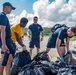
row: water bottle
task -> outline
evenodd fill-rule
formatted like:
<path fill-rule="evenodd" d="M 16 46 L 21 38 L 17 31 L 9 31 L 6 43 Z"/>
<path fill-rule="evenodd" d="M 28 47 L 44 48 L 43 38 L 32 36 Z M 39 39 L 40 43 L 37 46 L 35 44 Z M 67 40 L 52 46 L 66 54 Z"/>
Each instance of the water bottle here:
<path fill-rule="evenodd" d="M 9 57 L 10 51 L 8 50 L 4 53 L 4 57 L 2 61 L 2 66 L 6 66 L 7 64 L 8 59 Z"/>

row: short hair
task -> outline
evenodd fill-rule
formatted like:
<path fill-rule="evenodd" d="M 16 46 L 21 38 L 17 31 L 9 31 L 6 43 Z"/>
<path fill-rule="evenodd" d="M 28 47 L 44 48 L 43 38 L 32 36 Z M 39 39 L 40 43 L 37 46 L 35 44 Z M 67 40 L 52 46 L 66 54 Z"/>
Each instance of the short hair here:
<path fill-rule="evenodd" d="M 28 19 L 24 17 L 22 19 L 21 17 L 20 23 L 27 23 L 28 21 Z"/>
<path fill-rule="evenodd" d="M 71 27 L 71 31 L 75 34 L 76 34 L 76 27 Z"/>
<path fill-rule="evenodd" d="M 36 16 L 33 17 L 38 19 L 38 17 Z"/>

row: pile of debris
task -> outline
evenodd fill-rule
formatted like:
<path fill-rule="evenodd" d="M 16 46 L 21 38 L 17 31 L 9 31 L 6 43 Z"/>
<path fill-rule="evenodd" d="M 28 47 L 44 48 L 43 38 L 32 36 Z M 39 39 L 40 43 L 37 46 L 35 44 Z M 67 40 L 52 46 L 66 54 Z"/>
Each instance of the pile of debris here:
<path fill-rule="evenodd" d="M 11 73 L 11 75 L 76 75 L 76 68 L 75 64 L 76 66 L 76 61 L 72 56 L 71 54 L 67 54 L 64 56 L 65 62 L 66 63 L 61 63 L 61 61 L 59 61 L 59 59 L 55 62 L 51 62 L 49 59 L 49 57 L 47 53 L 47 52 L 44 51 L 39 53 L 31 60 L 32 61 L 28 60 L 29 62 L 29 64 L 25 64 L 24 66 L 20 67 L 20 69 L 17 73 L 15 72 L 14 74 L 14 70 L 12 73 L 13 68 L 12 68 Z M 31 59 L 30 58 L 28 51 L 27 54 L 29 57 L 27 57 L 27 59 Z M 25 57 L 24 61 L 25 59 L 26 61 L 26 56 Z M 13 62 L 15 62 L 14 60 Z M 13 67 L 13 65 L 11 66 Z M 16 56 L 17 58 L 17 55 Z M 18 65 L 19 67 L 19 64 Z"/>

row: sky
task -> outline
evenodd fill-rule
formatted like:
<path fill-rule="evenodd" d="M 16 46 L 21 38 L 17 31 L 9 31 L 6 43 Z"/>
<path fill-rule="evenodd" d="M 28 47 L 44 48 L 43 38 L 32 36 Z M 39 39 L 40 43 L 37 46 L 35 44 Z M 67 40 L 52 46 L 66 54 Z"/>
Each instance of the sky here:
<path fill-rule="evenodd" d="M 34 22 L 32 20 L 34 16 L 38 16 L 39 19 L 38 22 L 40 24 L 44 27 L 51 27 L 57 23 L 64 24 L 66 24 L 68 26 L 75 26 L 76 22 L 76 0 L 0 0 L 0 11 L 2 11 L 2 4 L 5 2 L 9 2 L 14 6 L 16 7 L 16 10 L 12 11 L 13 12 L 9 15 L 8 16 L 9 20 L 11 25 L 18 23 L 19 23 L 20 19 L 23 17 L 29 18 L 28 19 L 29 21 L 27 26 L 28 26 L 32 23 Z"/>
<path fill-rule="evenodd" d="M 19 15 L 22 11 L 23 10 L 27 10 L 28 13 L 32 12 L 32 6 L 35 1 L 38 1 L 36 0 L 0 0 L 0 10 L 2 10 L 2 6 L 4 2 L 9 2 L 14 6 L 16 7 L 16 10 L 12 12 L 15 13 L 17 15 Z"/>

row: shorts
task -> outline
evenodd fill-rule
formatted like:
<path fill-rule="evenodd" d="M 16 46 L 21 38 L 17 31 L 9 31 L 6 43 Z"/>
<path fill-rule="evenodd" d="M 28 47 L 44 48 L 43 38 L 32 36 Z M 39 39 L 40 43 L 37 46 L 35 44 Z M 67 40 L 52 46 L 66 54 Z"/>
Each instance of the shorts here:
<path fill-rule="evenodd" d="M 37 46 L 35 47 L 40 48 L 40 40 L 36 40 L 32 39 L 34 40 L 30 40 L 29 44 L 29 48 L 34 48 L 34 46 Z"/>
<path fill-rule="evenodd" d="M 12 40 L 9 38 L 10 39 L 6 39 L 6 44 L 10 52 L 11 55 L 12 53 L 13 57 L 16 51 L 16 47 Z M 2 45 L 2 44 L 0 41 L 0 49 Z M 1 50 L 1 54 L 4 54 L 3 50 L 2 52 Z"/>
<path fill-rule="evenodd" d="M 49 38 L 49 39 L 46 47 L 49 48 L 55 48 L 56 46 L 56 40 L 52 37 Z M 65 44 L 64 40 L 61 40 L 60 48 L 61 46 L 65 46 Z"/>

